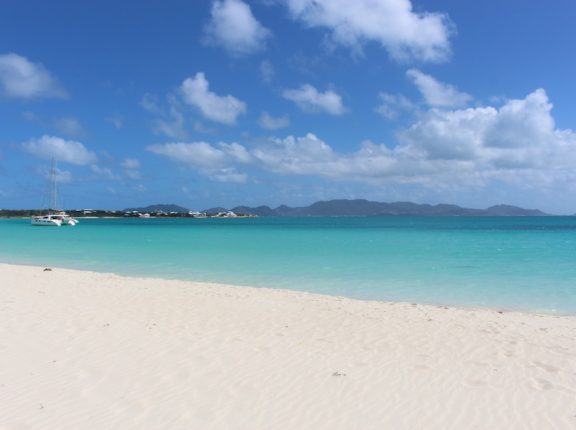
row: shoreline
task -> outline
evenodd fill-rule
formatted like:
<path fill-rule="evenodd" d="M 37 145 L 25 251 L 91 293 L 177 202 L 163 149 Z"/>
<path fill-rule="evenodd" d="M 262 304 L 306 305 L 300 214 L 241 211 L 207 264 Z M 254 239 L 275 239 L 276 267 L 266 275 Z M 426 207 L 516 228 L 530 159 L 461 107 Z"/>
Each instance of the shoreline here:
<path fill-rule="evenodd" d="M 6 262 L 0 260 L 0 265 L 24 267 L 41 269 L 48 268 L 55 270 L 62 270 L 83 273 L 89 273 L 114 276 L 121 278 L 131 279 L 152 280 L 160 282 L 180 282 L 203 286 L 220 286 L 230 288 L 235 288 L 271 291 L 281 291 L 292 293 L 310 295 L 314 295 L 327 298 L 337 298 L 360 302 L 407 305 L 466 311 L 484 311 L 500 313 L 516 313 L 530 315 L 535 315 L 567 317 L 576 317 L 576 312 L 550 311 L 500 306 L 481 306 L 447 303 L 422 302 L 404 301 L 395 301 L 376 299 L 371 299 L 357 298 L 344 295 L 316 293 L 311 291 L 297 290 L 287 288 L 263 287 L 251 285 L 235 284 L 179 278 L 166 278 L 159 276 L 152 276 L 133 274 L 125 274 L 106 270 L 102 271 L 61 266 L 53 266 L 39 265 L 30 263 Z"/>
<path fill-rule="evenodd" d="M 0 337 L 3 341 L 0 368 L 0 428 L 21 429 L 87 430 L 160 428 L 168 430 L 202 429 L 276 429 L 335 430 L 479 428 L 573 429 L 576 421 L 573 399 L 576 393 L 576 317 L 493 310 L 359 300 L 298 291 L 134 277 L 66 269 L 0 264 Z"/>

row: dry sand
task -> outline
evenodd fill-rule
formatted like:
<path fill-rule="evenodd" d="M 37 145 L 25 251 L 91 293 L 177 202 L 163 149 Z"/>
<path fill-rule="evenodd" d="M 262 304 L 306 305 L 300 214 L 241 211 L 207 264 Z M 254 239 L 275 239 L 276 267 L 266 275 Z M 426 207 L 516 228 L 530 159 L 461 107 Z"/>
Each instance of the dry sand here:
<path fill-rule="evenodd" d="M 246 430 L 273 429 L 355 430 L 384 429 L 576 429 L 576 317 L 364 301 L 279 290 L 121 277 L 116 275 L 57 269 L 45 271 L 37 267 L 0 265 L 0 429 L 109 430 L 231 429 Z"/>

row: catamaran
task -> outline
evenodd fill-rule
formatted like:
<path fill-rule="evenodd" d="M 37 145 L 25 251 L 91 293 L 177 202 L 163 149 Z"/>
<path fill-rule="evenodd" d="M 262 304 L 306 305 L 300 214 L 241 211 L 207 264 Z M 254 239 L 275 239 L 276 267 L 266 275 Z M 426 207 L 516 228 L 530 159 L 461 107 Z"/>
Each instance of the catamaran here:
<path fill-rule="evenodd" d="M 52 160 L 50 174 L 50 181 L 49 202 L 47 215 L 41 216 L 33 216 L 30 223 L 34 226 L 54 226 L 58 227 L 63 226 L 75 226 L 79 221 L 63 211 L 55 209 L 57 206 L 58 191 L 56 173 L 56 164 L 54 160 Z"/>

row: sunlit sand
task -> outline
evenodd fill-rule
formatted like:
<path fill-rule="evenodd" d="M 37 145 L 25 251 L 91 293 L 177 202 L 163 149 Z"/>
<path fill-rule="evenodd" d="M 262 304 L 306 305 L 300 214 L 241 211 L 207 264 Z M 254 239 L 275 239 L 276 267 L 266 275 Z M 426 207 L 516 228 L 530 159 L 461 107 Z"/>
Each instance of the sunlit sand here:
<path fill-rule="evenodd" d="M 0 429 L 76 429 L 315 429 L 576 429 L 576 317 L 364 301 L 279 290 L 124 277 L 109 274 L 0 264 Z"/>

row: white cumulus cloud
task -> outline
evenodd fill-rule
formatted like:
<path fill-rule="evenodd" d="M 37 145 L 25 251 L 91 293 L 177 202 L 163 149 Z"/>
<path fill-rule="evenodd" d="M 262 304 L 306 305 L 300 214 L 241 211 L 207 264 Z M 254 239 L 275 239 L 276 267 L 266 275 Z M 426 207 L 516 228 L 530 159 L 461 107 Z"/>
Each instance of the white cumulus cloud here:
<path fill-rule="evenodd" d="M 186 143 L 181 142 L 160 144 L 148 146 L 147 150 L 156 154 L 161 155 L 175 162 L 182 163 L 191 167 L 198 168 L 200 173 L 214 181 L 232 183 L 246 183 L 248 176 L 244 173 L 238 172 L 235 165 L 244 165 L 249 164 L 253 161 L 252 156 L 245 147 L 237 143 L 231 143 L 229 144 L 221 142 L 214 145 L 202 141 Z"/>
<path fill-rule="evenodd" d="M 87 149 L 82 143 L 75 141 L 67 140 L 57 137 L 45 135 L 37 139 L 33 139 L 23 143 L 24 150 L 37 157 L 45 159 L 54 159 L 58 161 L 79 165 L 86 165 L 95 162 L 97 158 L 95 154 Z"/>
<path fill-rule="evenodd" d="M 140 163 L 137 159 L 127 158 L 126 159 L 125 158 L 121 164 L 121 166 L 125 169 L 139 169 L 140 167 Z"/>
<path fill-rule="evenodd" d="M 345 109 L 340 95 L 332 90 L 328 90 L 324 92 L 320 92 L 313 85 L 305 84 L 296 89 L 290 89 L 283 91 L 282 95 L 283 97 L 296 103 L 303 111 L 312 113 L 317 112 L 323 112 L 335 115 L 340 115 L 344 113 Z"/>
<path fill-rule="evenodd" d="M 417 110 L 416 105 L 410 100 L 402 94 L 392 94 L 383 92 L 379 94 L 380 105 L 376 107 L 375 111 L 384 117 L 389 120 L 395 120 L 404 112 L 412 112 Z"/>
<path fill-rule="evenodd" d="M 210 91 L 208 82 L 205 77 L 204 73 L 200 72 L 193 77 L 185 79 L 180 88 L 180 92 L 184 102 L 199 109 L 205 118 L 212 120 L 212 121 L 228 125 L 232 125 L 236 123 L 238 116 L 246 112 L 246 104 L 231 95 L 220 96 Z"/>
<path fill-rule="evenodd" d="M 144 110 L 156 116 L 151 122 L 153 133 L 168 137 L 172 139 L 185 139 L 188 134 L 186 128 L 186 123 L 182 109 L 182 104 L 176 95 L 170 93 L 166 97 L 166 103 L 161 103 L 160 99 L 155 95 L 147 93 L 141 98 L 140 105 Z"/>
<path fill-rule="evenodd" d="M 550 173 L 561 167 L 565 168 L 576 160 L 576 135 L 573 131 L 556 129 L 551 113 L 552 107 L 544 90 L 538 89 L 523 99 L 507 101 L 501 108 L 489 107 L 481 107 L 448 111 L 432 110 L 420 120 L 400 134 L 401 143 L 415 155 L 428 160 L 450 160 L 456 162 L 471 162 L 478 170 L 519 168 L 524 169 L 536 168 L 540 169 L 550 167 Z"/>
<path fill-rule="evenodd" d="M 127 158 L 122 161 L 121 166 L 124 170 L 124 175 L 131 179 L 141 179 L 140 164 L 139 160 L 131 158 Z"/>
<path fill-rule="evenodd" d="M 552 106 L 544 90 L 538 89 L 522 99 L 508 100 L 501 105 L 460 109 L 432 109 L 419 115 L 418 120 L 398 134 L 395 147 L 364 141 L 356 151 L 344 153 L 339 151 L 312 133 L 298 137 L 270 138 L 251 147 L 235 143 L 170 143 L 150 146 L 147 150 L 199 169 L 200 173 L 214 180 L 241 182 L 246 179 L 240 169 L 244 167 L 287 175 L 302 175 L 332 178 L 341 181 L 360 181 L 372 184 L 412 184 L 429 188 L 460 190 L 483 187 L 495 181 L 537 190 L 557 184 L 564 186 L 573 182 L 576 176 L 573 172 L 576 161 L 576 131 L 556 129 L 552 113 Z"/>
<path fill-rule="evenodd" d="M 446 60 L 450 54 L 450 45 L 449 40 L 452 25 L 445 14 L 413 11 L 411 0 L 287 0 L 285 2 L 293 18 L 302 22 L 309 27 L 319 27 L 329 29 L 334 42 L 359 50 L 365 42 L 373 41 L 382 45 L 394 59 L 403 61 L 413 60 L 437 62 Z"/>
<path fill-rule="evenodd" d="M 57 119 L 54 123 L 54 125 L 59 132 L 72 137 L 81 137 L 86 135 L 86 132 L 79 120 L 73 117 L 65 117 Z"/>
<path fill-rule="evenodd" d="M 328 166 L 336 160 L 337 156 L 330 146 L 310 132 L 305 137 L 299 137 L 289 136 L 283 139 L 273 138 L 269 145 L 264 145 L 254 150 L 254 156 L 265 168 L 277 172 L 287 174 L 324 175 Z"/>
<path fill-rule="evenodd" d="M 250 6 L 240 0 L 217 0 L 213 2 L 210 21 L 205 28 L 205 33 L 206 41 L 210 44 L 221 46 L 234 56 L 242 56 L 251 54 L 259 51 L 265 48 L 267 39 L 271 36 L 271 32 L 261 24 L 253 15 Z"/>
<path fill-rule="evenodd" d="M 152 122 L 152 129 L 157 134 L 166 136 L 170 138 L 186 138 L 188 134 L 186 130 L 184 117 L 178 108 L 171 106 L 167 112 L 163 112 L 161 117 L 155 118 Z"/>
<path fill-rule="evenodd" d="M 112 171 L 110 168 L 104 167 L 99 166 L 95 164 L 94 164 L 90 166 L 90 168 L 93 172 L 107 179 L 112 180 L 117 180 L 118 178 Z"/>
<path fill-rule="evenodd" d="M 139 170 L 134 170 L 126 169 L 128 170 L 124 170 L 124 172 L 125 176 L 131 179 L 138 180 L 142 178 L 142 176 Z"/>
<path fill-rule="evenodd" d="M 13 98 L 30 99 L 46 97 L 65 97 L 66 93 L 58 84 L 49 72 L 40 63 L 33 63 L 26 58 L 14 53 L 0 54 L 0 82 L 4 95 Z"/>
<path fill-rule="evenodd" d="M 233 163 L 249 163 L 251 158 L 246 148 L 237 143 L 220 143 L 213 145 L 203 141 L 187 143 L 180 142 L 151 145 L 147 147 L 149 151 L 166 157 L 174 161 L 181 162 L 193 166 L 210 169 L 221 168 Z"/>
<path fill-rule="evenodd" d="M 259 118 L 258 123 L 262 128 L 270 130 L 275 130 L 287 127 L 290 125 L 290 120 L 287 115 L 276 117 L 271 116 L 268 112 L 262 112 Z"/>
<path fill-rule="evenodd" d="M 541 88 L 528 95 L 525 99 L 511 100 L 504 104 L 498 113 L 498 119 L 486 135 L 486 145 L 490 147 L 525 147 L 537 144 L 549 144 L 555 140 L 557 133 L 554 120 L 551 114 L 552 106 L 548 99 L 546 92 Z"/>
<path fill-rule="evenodd" d="M 62 170 L 60 169 L 56 169 L 56 181 L 58 181 L 58 183 L 68 183 L 72 182 L 73 178 L 72 173 L 69 171 Z"/>
<path fill-rule="evenodd" d="M 466 93 L 458 91 L 458 89 L 452 85 L 440 82 L 433 77 L 422 72 L 416 69 L 411 69 L 407 71 L 407 76 L 411 78 L 429 106 L 447 108 L 460 107 L 464 106 L 472 100 L 472 96 Z"/>
<path fill-rule="evenodd" d="M 228 169 L 223 169 L 216 173 L 208 175 L 211 179 L 218 182 L 243 184 L 247 182 L 248 176 L 247 174 L 237 172 L 235 169 L 232 168 Z"/>

